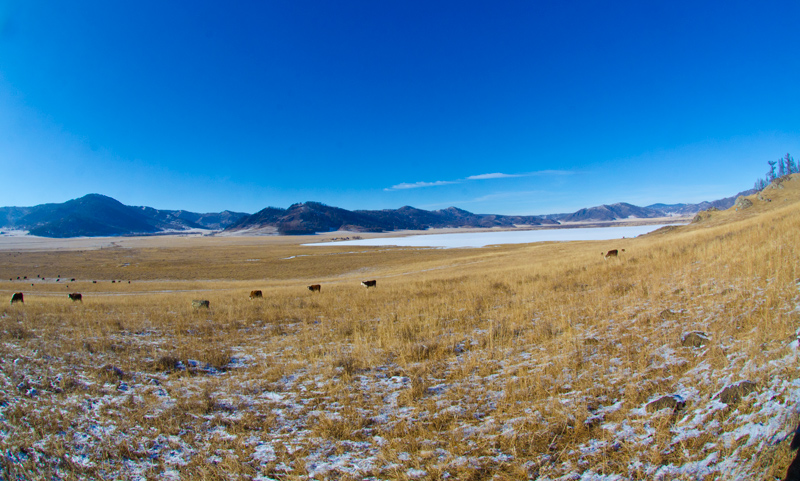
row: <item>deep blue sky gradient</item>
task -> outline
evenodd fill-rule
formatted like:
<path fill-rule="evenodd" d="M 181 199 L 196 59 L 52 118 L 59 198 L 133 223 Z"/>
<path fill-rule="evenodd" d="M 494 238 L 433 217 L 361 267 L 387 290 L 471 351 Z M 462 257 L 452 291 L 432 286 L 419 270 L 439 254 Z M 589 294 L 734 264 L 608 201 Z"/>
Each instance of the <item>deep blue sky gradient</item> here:
<path fill-rule="evenodd" d="M 0 193 L 0 206 L 64 201 L 95 191 L 129 204 L 205 212 L 227 209 L 247 212 L 311 200 L 351 209 L 395 208 L 406 205 L 429 209 L 457 206 L 477 213 L 534 214 L 566 212 L 604 203 L 698 202 L 736 194 L 764 175 L 768 162 L 789 152 L 800 159 L 800 2 L 656 2 L 296 1 L 232 2 L 90 1 L 0 1 L 0 163 L 5 181 Z"/>

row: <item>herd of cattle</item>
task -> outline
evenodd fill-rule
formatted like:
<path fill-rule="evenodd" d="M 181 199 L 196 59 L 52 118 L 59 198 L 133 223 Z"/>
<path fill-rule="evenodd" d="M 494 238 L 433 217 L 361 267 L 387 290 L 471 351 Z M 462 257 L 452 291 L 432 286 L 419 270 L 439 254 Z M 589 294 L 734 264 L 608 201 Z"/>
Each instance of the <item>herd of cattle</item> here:
<path fill-rule="evenodd" d="M 18 302 L 24 304 L 24 294 L 21 292 L 13 293 L 10 303 L 13 304 Z M 78 301 L 82 302 L 82 294 L 77 292 L 68 294 L 68 298 L 74 302 Z"/>
<path fill-rule="evenodd" d="M 192 300 L 192 308 L 209 308 L 211 303 L 207 300 Z M 618 257 L 621 252 L 625 252 L 625 249 L 613 249 L 606 252 L 601 252 L 605 259 L 612 257 Z M 22 292 L 17 292 L 12 295 L 11 304 L 18 303 L 24 303 L 24 297 Z M 263 294 L 261 290 L 252 290 L 249 296 L 250 300 L 263 298 Z M 377 286 L 377 280 L 367 280 L 361 282 L 361 285 L 368 289 Z M 78 301 L 82 302 L 82 294 L 77 292 L 68 294 L 68 298 L 74 302 Z M 313 284 L 306 287 L 310 292 L 321 292 L 321 284 Z M 61 278 L 56 279 L 57 283 Z M 17 280 L 21 280 L 19 276 Z M 39 279 L 45 280 L 43 277 Z M 71 281 L 75 281 L 74 277 Z M 112 281 L 114 284 L 116 281 Z"/>
<path fill-rule="evenodd" d="M 207 300 L 192 300 L 192 307 L 196 309 L 201 308 L 209 308 L 211 303 Z M 618 257 L 621 252 L 625 252 L 625 249 L 613 249 L 606 252 L 601 252 L 605 259 L 612 257 Z M 24 303 L 24 297 L 22 292 L 12 294 L 11 305 L 17 302 Z M 263 294 L 261 290 L 252 290 L 249 296 L 250 300 L 263 298 Z M 361 285 L 368 289 L 377 286 L 377 280 L 367 280 L 361 282 Z M 68 294 L 68 298 L 74 302 L 78 301 L 82 302 L 82 294 L 77 292 Z M 321 292 L 321 284 L 313 284 L 306 287 L 310 292 Z M 16 278 L 20 281 L 20 276 Z M 71 281 L 75 281 L 74 277 Z M 112 281 L 114 284 L 116 281 Z"/>
<path fill-rule="evenodd" d="M 210 300 L 192 300 L 192 307 L 196 309 L 201 308 L 210 308 Z M 24 304 L 24 294 L 21 292 L 17 292 L 12 294 L 10 305 L 18 302 Z M 263 294 L 261 290 L 252 290 L 249 296 L 250 300 L 259 299 L 263 298 Z M 69 299 L 74 302 L 78 301 L 82 302 L 83 298 L 82 294 L 76 292 L 68 294 Z M 368 288 L 377 286 L 377 280 L 361 281 L 361 285 Z M 311 292 L 321 292 L 321 284 L 314 284 L 307 287 Z"/>
<path fill-rule="evenodd" d="M 192 300 L 192 307 L 196 309 L 203 308 L 210 308 L 210 300 Z M 260 290 L 252 290 L 249 295 L 250 300 L 260 299 L 263 298 L 263 292 Z M 361 281 L 361 285 L 367 288 L 373 287 L 377 287 L 377 280 Z M 306 287 L 310 292 L 321 292 L 321 284 L 313 284 Z"/>

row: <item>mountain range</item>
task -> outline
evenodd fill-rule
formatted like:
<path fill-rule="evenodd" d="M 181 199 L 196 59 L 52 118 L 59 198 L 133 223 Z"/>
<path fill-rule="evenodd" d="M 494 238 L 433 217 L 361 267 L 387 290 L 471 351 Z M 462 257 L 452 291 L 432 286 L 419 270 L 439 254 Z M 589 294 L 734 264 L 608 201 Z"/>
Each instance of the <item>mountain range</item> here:
<path fill-rule="evenodd" d="M 544 215 L 545 218 L 562 222 L 608 221 L 635 218 L 652 218 L 678 216 L 692 216 L 700 211 L 707 210 L 713 207 L 722 210 L 732 207 L 739 196 L 747 196 L 756 193 L 755 188 L 738 193 L 734 196 L 728 197 L 710 202 L 706 201 L 695 204 L 667 204 L 659 203 L 641 207 L 626 203 L 618 203 L 610 205 L 604 205 L 581 209 L 573 213 L 556 214 Z"/>
<path fill-rule="evenodd" d="M 377 232 L 412 229 L 412 230 L 447 227 L 512 227 L 516 225 L 529 225 L 558 224 L 557 221 L 538 216 L 515 216 L 474 214 L 464 210 L 453 207 L 441 210 L 428 211 L 408 206 L 390 210 L 361 210 L 351 211 L 315 202 L 308 202 L 300 204 L 295 204 L 286 209 L 270 207 L 242 219 L 225 229 L 232 232 L 259 229 L 275 229 L 279 234 L 288 235 L 313 234 L 319 232 L 342 230 L 365 232 Z"/>
<path fill-rule="evenodd" d="M 13 230 L 25 230 L 31 235 L 60 238 L 86 236 L 149 235 L 174 231 L 188 231 L 194 229 L 221 230 L 248 214 L 228 211 L 217 213 L 201 214 L 185 211 L 160 210 L 148 207 L 127 206 L 112 198 L 98 194 L 91 194 L 59 204 L 43 204 L 31 207 L 0 207 L 0 229 Z"/>
<path fill-rule="evenodd" d="M 672 216 L 689 216 L 712 207 L 726 209 L 732 206 L 738 196 L 754 194 L 754 189 L 724 199 L 696 204 L 655 204 L 644 207 L 623 203 L 581 209 L 573 213 L 527 216 L 476 214 L 454 207 L 433 211 L 429 211 L 407 206 L 396 209 L 352 211 L 315 202 L 296 203 L 287 209 L 268 207 L 252 215 L 229 211 L 203 214 L 180 210 L 162 210 L 140 206 L 127 206 L 110 197 L 98 194 L 91 194 L 59 204 L 43 204 L 31 207 L 0 207 L 0 230 L 27 231 L 31 235 L 59 238 L 86 236 L 153 235 L 168 233 L 190 232 L 194 230 L 221 231 L 232 234 L 265 233 L 296 235 L 345 230 L 360 232 L 379 232 L 397 230 L 419 230 L 448 227 L 501 227 L 551 225 L 568 222 L 585 222 L 608 221 L 635 218 L 652 218 Z"/>

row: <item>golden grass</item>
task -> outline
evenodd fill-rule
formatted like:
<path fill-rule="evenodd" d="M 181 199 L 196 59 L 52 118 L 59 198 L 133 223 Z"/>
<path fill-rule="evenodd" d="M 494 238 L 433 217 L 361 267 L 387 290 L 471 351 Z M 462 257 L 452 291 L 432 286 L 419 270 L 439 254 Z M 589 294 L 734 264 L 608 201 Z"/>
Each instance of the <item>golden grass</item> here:
<path fill-rule="evenodd" d="M 782 476 L 791 458 L 786 442 L 773 447 L 769 440 L 727 436 L 748 423 L 767 423 L 779 404 L 783 433 L 797 422 L 798 374 L 789 346 L 800 323 L 798 311 L 800 178 L 764 192 L 749 210 L 715 212 L 702 221 L 637 238 L 616 241 L 515 245 L 477 249 L 347 248 L 200 240 L 189 246 L 82 251 L 0 252 L 0 279 L 27 275 L 28 281 L 0 281 L 1 292 L 24 291 L 25 305 L 0 304 L 0 454 L 5 478 L 126 478 L 123 461 L 132 463 L 149 479 L 177 469 L 185 479 L 248 479 L 260 475 L 274 478 L 389 479 L 554 479 L 573 473 L 615 474 L 627 479 L 656 479 L 660 465 L 685 466 L 712 458 L 710 474 L 660 474 L 658 479 L 771 479 Z M 745 379 L 757 382 L 758 390 L 727 410 L 715 408 L 714 395 L 727 385 Z M 676 392 L 688 397 L 684 411 L 644 413 L 647 401 Z M 704 331 L 712 340 L 702 348 L 681 347 L 682 333 Z M 603 259 L 601 251 L 626 248 L 618 259 Z M 210 309 L 192 309 L 191 299 L 209 299 Z M 69 302 L 67 292 L 83 292 L 84 303 Z M 360 280 L 378 278 L 377 289 L 363 289 Z M 264 300 L 248 300 L 252 288 L 264 291 Z M 309 283 L 322 283 L 322 293 L 308 292 Z M 340 463 L 326 471 L 319 466 L 333 459 Z"/>

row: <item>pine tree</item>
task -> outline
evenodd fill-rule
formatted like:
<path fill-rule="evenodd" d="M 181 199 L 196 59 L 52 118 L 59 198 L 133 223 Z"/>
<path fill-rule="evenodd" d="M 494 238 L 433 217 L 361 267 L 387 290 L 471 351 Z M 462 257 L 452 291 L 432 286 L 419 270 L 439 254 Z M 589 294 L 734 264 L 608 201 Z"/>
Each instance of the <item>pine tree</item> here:
<path fill-rule="evenodd" d="M 787 168 L 787 174 L 791 174 L 800 172 L 800 168 L 799 170 L 797 164 L 789 153 L 787 153 L 785 157 L 785 161 Z"/>
<path fill-rule="evenodd" d="M 769 167 L 770 165 L 770 170 L 768 170 L 766 179 L 768 183 L 770 183 L 775 180 L 776 176 L 775 167 L 777 163 L 776 161 L 768 161 Z"/>
<path fill-rule="evenodd" d="M 786 167 L 784 158 L 779 158 L 778 162 L 778 166 L 777 177 L 780 178 L 786 175 L 787 175 Z"/>

